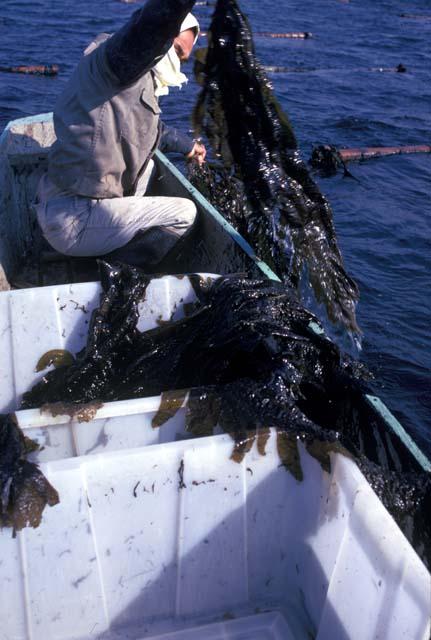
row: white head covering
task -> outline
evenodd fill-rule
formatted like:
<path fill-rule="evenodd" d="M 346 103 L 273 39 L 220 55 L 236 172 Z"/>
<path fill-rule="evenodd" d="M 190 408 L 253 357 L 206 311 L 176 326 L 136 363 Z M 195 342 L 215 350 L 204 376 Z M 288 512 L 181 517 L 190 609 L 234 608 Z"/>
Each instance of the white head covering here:
<path fill-rule="evenodd" d="M 155 93 L 157 97 L 168 94 L 170 85 L 179 87 L 188 81 L 186 76 L 180 70 L 180 61 L 173 45 L 165 55 L 153 68 L 154 77 L 156 86 Z M 200 30 L 198 20 L 189 12 L 180 27 L 180 33 L 192 28 L 195 32 L 194 44 L 197 41 Z"/>
<path fill-rule="evenodd" d="M 157 97 L 169 94 L 169 87 L 176 86 L 180 88 L 183 83 L 187 83 L 188 81 L 187 77 L 180 71 L 180 60 L 175 50 L 174 46 L 172 46 L 159 62 L 153 66 L 152 70 L 154 74 L 155 86 L 156 84 L 155 94 Z"/>
<path fill-rule="evenodd" d="M 194 43 L 195 45 L 199 35 L 200 31 L 200 27 L 198 21 L 194 15 L 189 12 L 180 26 L 180 33 L 189 29 L 193 29 L 195 32 L 195 36 Z"/>

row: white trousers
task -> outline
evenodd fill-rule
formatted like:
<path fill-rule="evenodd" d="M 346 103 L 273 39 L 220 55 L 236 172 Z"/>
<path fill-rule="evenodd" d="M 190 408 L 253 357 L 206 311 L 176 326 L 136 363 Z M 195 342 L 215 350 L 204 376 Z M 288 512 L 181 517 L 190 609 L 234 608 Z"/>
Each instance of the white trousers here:
<path fill-rule="evenodd" d="M 152 159 L 140 179 L 134 196 L 119 198 L 93 199 L 61 191 L 44 175 L 39 184 L 35 204 L 38 221 L 44 236 L 50 245 L 61 253 L 72 256 L 95 256 L 104 255 L 127 244 L 139 231 L 144 232 L 155 227 L 165 230 L 171 235 L 180 239 L 191 227 L 195 219 L 197 211 L 194 203 L 186 198 L 145 196 L 149 181 L 154 170 L 154 163 Z"/>

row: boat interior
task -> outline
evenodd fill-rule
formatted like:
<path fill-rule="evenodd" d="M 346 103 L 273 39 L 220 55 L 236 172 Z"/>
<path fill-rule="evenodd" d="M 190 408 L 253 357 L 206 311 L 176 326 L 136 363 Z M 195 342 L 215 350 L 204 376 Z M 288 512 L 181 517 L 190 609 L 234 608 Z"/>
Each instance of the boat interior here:
<path fill-rule="evenodd" d="M 0 289 L 21 288 L 98 280 L 97 258 L 75 258 L 65 256 L 55 251 L 42 236 L 32 204 L 39 180 L 46 170 L 49 150 L 55 139 L 51 113 L 34 118 L 14 121 L 3 133 L 0 144 L 1 165 L 0 174 Z M 187 197 L 194 201 L 198 210 L 197 222 L 191 234 L 168 258 L 157 266 L 158 273 L 172 273 L 210 272 L 222 274 L 237 272 L 270 275 L 270 270 L 258 260 L 251 248 L 187 180 L 163 154 L 157 151 L 155 156 L 156 176 L 151 183 L 148 195 Z"/>
<path fill-rule="evenodd" d="M 32 204 L 39 180 L 47 168 L 47 157 L 55 136 L 51 112 L 10 122 L 2 134 L 0 141 L 0 290 L 29 288 L 99 280 L 97 259 L 68 258 L 50 248 L 40 232 Z M 256 255 L 252 247 L 190 183 L 178 169 L 158 150 L 154 157 L 157 169 L 156 176 L 151 185 L 151 195 L 188 197 L 194 201 L 198 210 L 198 219 L 193 232 L 176 253 L 170 256 L 169 263 L 161 264 L 159 274 L 211 273 L 215 274 L 246 273 L 251 276 L 278 279 L 277 275 Z M 429 470 L 431 465 L 380 399 L 372 395 L 361 394 L 357 400 L 357 406 L 346 409 L 352 414 L 351 428 L 356 434 L 361 432 L 364 454 L 371 460 L 393 469 L 418 470 Z"/>
<path fill-rule="evenodd" d="M 3 379 L 4 407 L 24 430 L 43 445 L 37 461 L 61 496 L 60 504 L 45 511 L 42 525 L 12 534 L 6 527 L 0 532 L 4 580 L 9 584 L 0 603 L 0 614 L 7 637 L 117 640 L 144 637 L 163 640 L 222 639 L 286 640 L 414 637 L 423 640 L 429 635 L 428 604 L 429 574 L 355 463 L 344 455 L 333 454 L 329 471 L 297 441 L 297 461 L 288 471 L 280 462 L 280 434 L 268 429 L 264 446 L 259 438 L 241 460 L 234 459 L 230 434 L 198 438 L 184 437 L 185 406 L 178 406 L 169 428 L 154 428 L 162 403 L 159 397 L 106 403 L 91 424 L 69 415 L 44 415 L 43 408 L 19 411 L 20 395 L 31 385 L 38 357 L 59 344 L 77 354 L 85 342 L 90 309 L 97 307 L 100 290 L 96 259 L 68 259 L 49 248 L 40 233 L 32 204 L 39 179 L 47 167 L 47 155 L 54 138 L 51 115 L 11 122 L 0 139 L 0 347 Z M 157 174 L 150 193 L 192 197 L 200 212 L 194 234 L 162 269 L 169 274 L 246 272 L 254 276 L 277 278 L 245 241 L 161 153 L 156 153 Z M 361 442 L 364 456 L 390 470 L 422 471 L 427 466 L 402 428 L 378 398 L 358 392 L 358 397 L 337 408 L 351 436 Z M 187 278 L 173 278 L 174 288 L 187 286 Z M 68 332 L 82 343 L 70 346 Z M 173 309 L 167 308 L 163 318 L 172 318 Z M 163 289 L 160 302 L 170 298 Z M 186 300 L 181 289 L 177 302 Z"/>

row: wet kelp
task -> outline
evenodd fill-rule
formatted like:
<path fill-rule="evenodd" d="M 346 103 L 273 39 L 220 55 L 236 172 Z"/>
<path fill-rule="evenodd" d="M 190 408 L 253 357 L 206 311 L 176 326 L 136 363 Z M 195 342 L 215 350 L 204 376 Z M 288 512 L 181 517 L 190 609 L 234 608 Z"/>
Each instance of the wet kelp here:
<path fill-rule="evenodd" d="M 317 319 L 300 305 L 292 287 L 283 283 L 247 278 L 242 275 L 222 277 L 211 283 L 195 275 L 193 282 L 198 301 L 183 319 L 143 332 L 138 329 L 139 305 L 145 295 L 149 278 L 130 266 L 112 267 L 105 263 L 102 267 L 102 299 L 90 322 L 87 346 L 71 363 L 48 372 L 36 386 L 24 396 L 23 407 L 37 407 L 54 402 L 84 403 L 122 399 L 156 394 L 173 389 L 225 385 L 226 397 L 240 393 L 245 403 L 240 417 L 244 428 L 290 423 L 311 428 L 311 420 L 307 418 L 307 397 L 335 398 L 340 389 L 344 394 L 347 385 L 354 388 L 353 364 L 342 358 L 336 346 L 323 336 L 315 333 L 309 325 Z M 262 408 L 258 395 L 254 401 L 245 387 L 258 383 L 268 397 Z M 239 419 L 226 410 L 224 420 L 228 430 L 235 431 L 234 425 Z"/>
<path fill-rule="evenodd" d="M 256 59 L 250 27 L 235 0 L 218 0 L 210 27 L 207 55 L 197 55 L 197 79 L 203 86 L 194 111 L 194 126 L 196 134 L 205 133 L 211 144 L 214 152 L 230 175 L 241 181 L 246 198 L 246 206 L 243 212 L 242 231 L 260 257 L 268 263 L 283 280 L 289 279 L 298 287 L 302 274 L 306 273 L 318 302 L 324 303 L 330 320 L 335 323 L 342 322 L 352 333 L 360 333 L 355 316 L 355 307 L 359 296 L 356 284 L 346 273 L 336 239 L 330 206 L 310 176 L 305 163 L 301 160 L 292 126 L 277 101 L 263 69 Z M 205 191 L 206 176 L 195 169 L 194 184 Z"/>
<path fill-rule="evenodd" d="M 298 302 L 293 287 L 288 284 L 236 275 L 222 277 L 213 282 L 190 275 L 198 299 L 193 306 L 188 305 L 184 319 L 164 323 L 153 330 L 142 332 L 138 329 L 139 306 L 145 295 L 149 278 L 130 266 L 115 267 L 101 263 L 103 293 L 99 306 L 91 317 L 87 346 L 72 360 L 49 372 L 24 396 L 23 407 L 43 407 L 45 411 L 73 413 L 73 408 L 107 401 L 162 394 L 162 406 L 152 422 L 157 428 L 184 403 L 187 391 L 179 392 L 171 389 L 189 389 L 187 404 L 187 427 L 195 435 L 208 434 L 217 423 L 241 442 L 249 431 L 274 426 L 313 438 L 323 434 L 326 440 L 337 441 L 339 431 L 350 437 L 348 430 L 343 428 L 345 417 L 339 408 L 359 393 L 359 367 L 351 361 L 342 357 L 336 345 L 310 328 L 318 320 Z"/>
<path fill-rule="evenodd" d="M 65 404 L 71 406 L 162 394 L 162 403 L 153 420 L 153 427 L 158 428 L 182 406 L 186 405 L 186 428 L 195 436 L 210 435 L 216 424 L 234 437 L 233 460 L 241 461 L 256 439 L 258 450 L 264 455 L 269 426 L 278 429 L 278 449 L 282 465 L 300 481 L 302 475 L 298 453 L 298 441 L 303 442 L 309 452 L 325 469 L 329 470 L 331 450 L 354 456 L 364 474 L 417 548 L 424 547 L 424 558 L 431 550 L 430 533 L 425 509 L 430 505 L 431 489 L 429 474 L 420 474 L 415 466 L 406 465 L 405 469 L 416 474 L 406 475 L 394 453 L 397 445 L 386 431 L 383 444 L 386 448 L 380 457 L 372 446 L 370 461 L 367 443 L 373 429 L 371 421 L 359 421 L 364 374 L 360 366 L 341 354 L 335 344 L 310 328 L 317 319 L 298 303 L 294 288 L 289 284 L 260 279 L 249 279 L 241 275 L 220 277 L 213 283 L 198 276 L 191 276 L 197 299 L 187 316 L 142 333 L 139 329 L 139 306 L 145 295 L 149 278 L 130 266 L 112 267 L 105 263 L 101 265 L 103 290 L 99 307 L 92 314 L 87 345 L 70 364 L 52 370 L 24 396 L 24 407 L 45 406 L 45 410 L 65 410 Z"/>
<path fill-rule="evenodd" d="M 25 437 L 12 415 L 0 415 L 0 527 L 12 527 L 13 531 L 18 531 L 28 526 L 35 527 L 39 526 L 42 517 L 42 513 L 46 505 L 53 506 L 59 502 L 58 492 L 53 488 L 37 466 L 25 459 L 28 454 L 38 448 L 37 444 Z"/>

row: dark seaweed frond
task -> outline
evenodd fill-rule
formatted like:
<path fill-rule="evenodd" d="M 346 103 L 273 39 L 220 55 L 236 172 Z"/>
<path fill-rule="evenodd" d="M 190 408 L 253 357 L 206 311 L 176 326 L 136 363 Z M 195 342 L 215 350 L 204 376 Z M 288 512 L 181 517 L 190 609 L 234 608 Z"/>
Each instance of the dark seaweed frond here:
<path fill-rule="evenodd" d="M 250 242 L 259 256 L 283 279 L 289 279 L 299 286 L 300 279 L 306 272 L 317 300 L 325 305 L 330 320 L 334 323 L 341 323 L 352 333 L 360 333 L 356 320 L 355 309 L 359 296 L 357 285 L 346 273 L 336 239 L 331 208 L 313 180 L 300 156 L 292 126 L 276 99 L 269 81 L 255 54 L 250 26 L 235 0 L 218 0 L 210 27 L 208 51 L 199 53 L 196 69 L 202 89 L 194 112 L 194 126 L 196 131 L 205 133 L 225 172 L 221 181 L 219 172 L 212 176 L 195 176 L 193 182 L 199 188 L 206 184 L 206 194 Z M 244 194 L 242 211 L 235 198 L 233 213 L 227 195 L 237 188 L 237 182 L 241 182 L 240 192 Z M 218 183 L 216 189 L 209 188 L 209 177 Z M 235 181 L 234 189 L 228 184 L 234 175 Z"/>
<path fill-rule="evenodd" d="M 36 527 L 40 524 L 43 511 L 46 505 L 53 506 L 59 502 L 58 494 L 35 464 L 26 460 L 26 455 L 37 447 L 34 442 L 25 437 L 12 415 L 0 415 L 0 527 L 12 527 L 14 532 L 22 529 L 27 526 Z"/>

